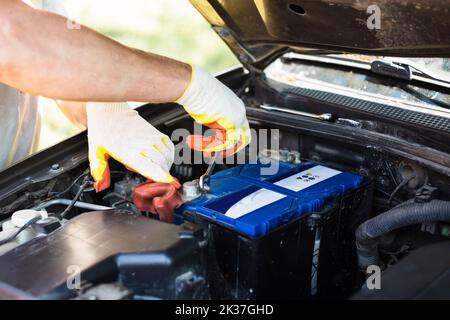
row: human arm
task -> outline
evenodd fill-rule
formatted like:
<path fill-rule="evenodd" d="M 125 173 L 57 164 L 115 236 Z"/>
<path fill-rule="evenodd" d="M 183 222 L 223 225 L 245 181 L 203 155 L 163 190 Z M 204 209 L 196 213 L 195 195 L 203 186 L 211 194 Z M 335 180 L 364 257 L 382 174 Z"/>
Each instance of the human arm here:
<path fill-rule="evenodd" d="M 201 141 L 199 149 L 210 151 L 229 149 L 233 152 L 244 147 L 249 141 L 249 131 L 243 103 L 235 94 L 216 79 L 200 69 L 172 59 L 126 47 L 83 26 L 79 29 L 67 29 L 67 19 L 45 11 L 33 9 L 16 0 L 0 0 L 0 81 L 32 94 L 45 96 L 56 99 L 78 101 L 115 102 L 125 101 L 168 102 L 178 101 L 196 121 L 216 129 L 219 133 L 212 146 Z M 89 132 L 89 141 L 96 135 L 95 128 L 102 125 L 102 116 L 91 117 Z M 114 155 L 120 146 L 105 140 L 109 147 L 101 156 L 102 162 L 109 156 Z M 130 129 L 125 137 L 130 140 L 134 140 L 145 149 L 146 140 L 138 138 L 134 131 Z M 143 175 L 152 178 L 151 173 L 137 170 Z M 105 115 L 111 111 L 107 108 L 101 108 Z M 138 154 L 132 154 L 133 160 L 140 158 Z M 102 179 L 104 173 L 100 173 L 96 176 Z M 118 121 L 124 121 L 119 117 L 113 117 Z M 115 125 L 110 122 L 112 131 Z M 103 189 L 108 184 L 101 184 Z M 107 140 L 113 138 L 105 135 Z"/>
<path fill-rule="evenodd" d="M 67 27 L 67 19 L 47 11 L 34 9 L 18 0 L 0 0 L 0 81 L 30 94 L 45 96 L 50 98 L 73 101 L 122 102 L 122 101 L 171 102 L 181 96 L 189 82 L 191 75 L 191 69 L 189 65 L 169 58 L 127 47 L 84 26 L 79 29 L 71 29 Z"/>

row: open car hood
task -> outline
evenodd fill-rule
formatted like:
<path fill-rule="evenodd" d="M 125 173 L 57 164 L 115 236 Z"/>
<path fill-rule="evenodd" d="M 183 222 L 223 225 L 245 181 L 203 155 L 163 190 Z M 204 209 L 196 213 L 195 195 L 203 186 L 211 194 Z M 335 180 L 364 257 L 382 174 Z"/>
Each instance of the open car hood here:
<path fill-rule="evenodd" d="M 235 53 L 244 65 L 256 65 L 289 50 L 300 51 L 306 53 L 313 49 L 328 52 L 348 52 L 387 56 L 450 57 L 450 5 L 448 0 L 379 0 L 375 2 L 370 0 L 223 0 L 189 0 L 208 21 Z M 376 7 L 369 7 L 376 3 Z M 376 24 L 378 16 L 379 25 Z"/>

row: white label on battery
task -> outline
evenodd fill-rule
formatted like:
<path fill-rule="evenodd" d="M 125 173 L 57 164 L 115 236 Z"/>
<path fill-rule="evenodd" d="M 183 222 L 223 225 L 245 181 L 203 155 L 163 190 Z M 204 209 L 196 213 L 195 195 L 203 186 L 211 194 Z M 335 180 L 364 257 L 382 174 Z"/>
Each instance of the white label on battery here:
<path fill-rule="evenodd" d="M 300 191 L 337 175 L 342 172 L 319 165 L 293 175 L 274 183 L 274 184 L 296 192 Z M 236 219 L 277 201 L 286 197 L 286 196 L 277 192 L 263 188 L 247 196 L 239 201 L 229 208 L 225 214 L 228 217 Z"/>

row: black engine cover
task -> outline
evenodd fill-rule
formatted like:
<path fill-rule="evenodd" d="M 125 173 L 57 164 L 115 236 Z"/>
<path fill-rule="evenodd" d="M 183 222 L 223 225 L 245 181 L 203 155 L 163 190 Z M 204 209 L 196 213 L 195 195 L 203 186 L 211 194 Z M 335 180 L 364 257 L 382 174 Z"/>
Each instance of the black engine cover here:
<path fill-rule="evenodd" d="M 106 283 L 118 283 L 132 292 L 136 296 L 170 299 L 204 298 L 206 294 L 204 255 L 201 246 L 202 230 L 192 224 L 174 225 L 168 224 L 139 215 L 132 214 L 126 211 L 111 210 L 85 213 L 71 220 L 61 228 L 47 236 L 36 238 L 0 257 L 0 281 L 4 284 L 1 291 L 8 287 L 36 297 L 45 298 L 68 298 L 76 296 L 81 291 L 67 286 L 67 280 L 75 269 L 80 271 L 82 285 L 95 285 Z"/>

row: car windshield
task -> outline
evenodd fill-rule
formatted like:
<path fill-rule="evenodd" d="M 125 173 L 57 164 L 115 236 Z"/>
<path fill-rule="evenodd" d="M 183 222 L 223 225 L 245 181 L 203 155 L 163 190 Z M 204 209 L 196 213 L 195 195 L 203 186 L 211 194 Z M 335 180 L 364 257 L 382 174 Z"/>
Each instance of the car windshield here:
<path fill-rule="evenodd" d="M 388 104 L 400 104 L 409 106 L 415 109 L 419 108 L 422 112 L 434 112 L 438 111 L 442 114 L 450 115 L 450 96 L 449 87 L 433 86 L 429 83 L 417 81 L 403 81 L 399 79 L 375 74 L 370 71 L 370 63 L 376 60 L 400 61 L 404 63 L 409 62 L 421 70 L 442 80 L 450 81 L 450 59 L 444 58 L 400 58 L 380 57 L 350 54 L 346 55 L 329 55 L 315 56 L 296 54 L 286 54 L 269 65 L 265 70 L 265 75 L 270 79 L 298 87 L 305 87 L 368 99 L 381 99 Z"/>

